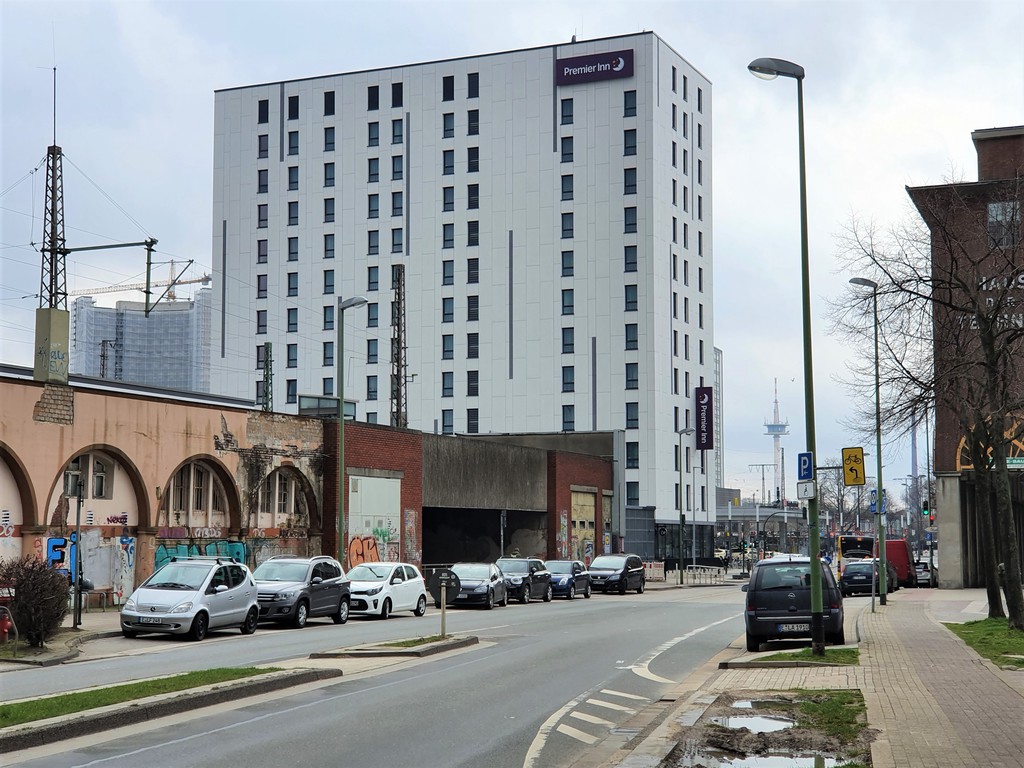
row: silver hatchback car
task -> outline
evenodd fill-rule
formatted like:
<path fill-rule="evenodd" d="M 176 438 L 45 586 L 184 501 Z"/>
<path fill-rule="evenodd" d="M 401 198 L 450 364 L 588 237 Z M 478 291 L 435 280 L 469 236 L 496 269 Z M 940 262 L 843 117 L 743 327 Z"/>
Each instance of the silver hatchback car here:
<path fill-rule="evenodd" d="M 245 635 L 255 632 L 259 617 L 259 607 L 256 583 L 246 565 L 228 557 L 176 557 L 156 571 L 137 588 L 122 607 L 120 615 L 122 634 L 129 638 L 148 632 L 188 635 L 191 640 L 202 640 L 209 630 L 236 627 Z"/>

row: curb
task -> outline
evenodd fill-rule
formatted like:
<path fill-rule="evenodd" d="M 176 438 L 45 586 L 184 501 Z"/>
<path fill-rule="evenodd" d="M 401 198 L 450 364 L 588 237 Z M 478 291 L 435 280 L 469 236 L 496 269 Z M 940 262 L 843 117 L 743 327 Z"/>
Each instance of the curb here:
<path fill-rule="evenodd" d="M 170 697 L 153 697 L 111 706 L 95 712 L 86 712 L 43 724 L 24 724 L 3 729 L 0 733 L 0 754 L 42 746 L 54 742 L 148 721 L 243 697 L 255 696 L 280 689 L 342 676 L 342 670 L 320 669 L 302 669 L 293 671 L 273 672 L 230 683 L 220 683 L 207 689 L 191 689 L 175 693 Z"/>
<path fill-rule="evenodd" d="M 422 658 L 447 651 L 454 650 L 474 645 L 479 643 L 479 639 L 473 635 L 459 638 L 450 638 L 416 647 L 403 647 L 380 645 L 348 647 L 337 651 L 319 652 L 310 654 L 309 659 L 353 658 L 404 657 Z"/>
<path fill-rule="evenodd" d="M 63 643 L 66 650 L 62 651 L 53 651 L 36 658 L 4 658 L 2 663 L 44 667 L 59 665 L 76 657 L 79 653 L 78 648 L 83 643 L 98 639 L 109 637 L 118 637 L 121 633 L 117 631 L 113 632 L 103 631 L 101 632 L 83 632 L 81 635 L 65 639 Z"/>

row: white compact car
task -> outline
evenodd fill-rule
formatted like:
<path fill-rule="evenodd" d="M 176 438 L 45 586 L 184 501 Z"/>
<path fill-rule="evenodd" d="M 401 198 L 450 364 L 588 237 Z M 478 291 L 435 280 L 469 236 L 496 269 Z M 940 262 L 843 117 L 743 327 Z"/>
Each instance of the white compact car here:
<path fill-rule="evenodd" d="M 123 636 L 131 638 L 141 633 L 163 633 L 187 635 L 194 640 L 202 640 L 210 629 L 237 628 L 244 634 L 254 633 L 259 619 L 259 607 L 256 583 L 246 565 L 228 557 L 176 557 L 156 571 L 137 588 L 122 607 L 120 618 Z"/>
<path fill-rule="evenodd" d="M 416 567 L 410 564 L 393 562 L 365 562 L 351 568 L 347 574 L 350 581 L 351 594 L 350 613 L 374 615 L 386 620 L 394 611 L 410 610 L 417 616 L 422 616 L 426 613 L 427 595 L 424 579 Z"/>

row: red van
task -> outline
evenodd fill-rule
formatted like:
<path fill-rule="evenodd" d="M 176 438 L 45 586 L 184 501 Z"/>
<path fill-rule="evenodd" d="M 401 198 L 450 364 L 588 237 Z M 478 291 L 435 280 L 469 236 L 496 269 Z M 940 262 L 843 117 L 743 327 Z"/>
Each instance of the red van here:
<path fill-rule="evenodd" d="M 886 560 L 895 567 L 898 580 L 898 585 L 907 587 L 916 586 L 917 581 L 912 552 L 909 542 L 905 539 L 886 540 Z"/>

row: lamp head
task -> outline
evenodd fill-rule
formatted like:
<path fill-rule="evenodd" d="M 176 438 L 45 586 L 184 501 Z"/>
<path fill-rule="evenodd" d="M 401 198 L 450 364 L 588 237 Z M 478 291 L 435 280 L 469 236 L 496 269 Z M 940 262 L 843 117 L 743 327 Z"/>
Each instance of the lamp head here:
<path fill-rule="evenodd" d="M 367 298 L 363 296 L 354 296 L 344 300 L 339 297 L 338 302 L 338 309 L 342 312 L 350 308 L 367 304 L 368 302 Z"/>
<path fill-rule="evenodd" d="M 767 80 L 771 80 L 780 76 L 789 77 L 800 80 L 804 79 L 804 70 L 802 66 L 782 59 L 770 58 L 760 58 L 751 62 L 748 66 L 748 70 L 757 77 Z"/>
<path fill-rule="evenodd" d="M 858 285 L 870 288 L 874 291 L 877 290 L 878 286 L 876 282 L 866 278 L 854 277 L 849 280 L 850 284 Z"/>

